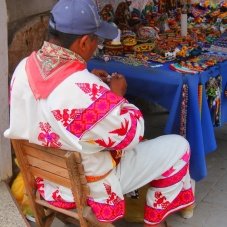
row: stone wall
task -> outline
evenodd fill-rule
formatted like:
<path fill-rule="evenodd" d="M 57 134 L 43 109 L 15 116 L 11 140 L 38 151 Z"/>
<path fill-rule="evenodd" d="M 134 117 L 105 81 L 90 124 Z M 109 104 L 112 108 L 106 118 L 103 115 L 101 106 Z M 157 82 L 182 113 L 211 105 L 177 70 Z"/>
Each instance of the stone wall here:
<path fill-rule="evenodd" d="M 40 48 L 43 42 L 46 37 L 49 17 L 48 14 L 41 14 L 43 15 L 38 15 L 33 17 L 27 22 L 22 25 L 13 35 L 12 41 L 9 45 L 9 73 L 11 76 L 13 72 L 18 63 L 25 57 L 27 57 L 32 51 L 37 50 Z"/>
<path fill-rule="evenodd" d="M 41 45 L 45 36 L 48 18 L 48 12 L 57 1 L 57 0 L 6 0 L 0 0 L 0 32 L 1 30 L 0 40 L 0 114 L 0 181 L 8 179 L 12 174 L 12 165 L 10 141 L 3 136 L 3 132 L 9 127 L 9 99 L 8 101 L 9 93 L 9 83 L 10 77 L 15 68 L 15 67 L 20 60 L 29 54 L 34 50 L 38 49 Z"/>
<path fill-rule="evenodd" d="M 0 181 L 6 179 L 10 177 L 12 173 L 11 162 L 11 158 L 10 145 L 9 141 L 5 137 L 4 139 L 3 133 L 8 126 L 9 118 L 8 95 L 8 58 L 7 53 L 8 55 L 7 40 L 7 13 L 5 1 L 0 1 L 0 32 L 1 30 L 0 41 L 1 45 L 0 46 L 0 117 L 1 115 L 0 122 Z"/>
<path fill-rule="evenodd" d="M 45 39 L 48 21 L 49 12 L 52 7 L 58 0 L 48 0 L 44 1 L 36 0 L 22 0 L 18 1 L 12 0 L 6 0 L 8 13 L 8 34 L 9 56 L 9 75 L 11 76 L 15 68 L 19 61 L 30 54 L 34 50 L 39 49 Z"/>

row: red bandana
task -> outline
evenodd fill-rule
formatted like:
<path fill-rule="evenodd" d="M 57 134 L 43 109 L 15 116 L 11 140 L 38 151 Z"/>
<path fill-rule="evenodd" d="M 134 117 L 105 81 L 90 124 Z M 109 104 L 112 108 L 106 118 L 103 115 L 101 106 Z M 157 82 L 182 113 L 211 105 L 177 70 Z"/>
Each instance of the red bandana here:
<path fill-rule="evenodd" d="M 28 58 L 26 64 L 26 70 L 30 87 L 36 99 L 43 99 L 47 98 L 50 93 L 65 79 L 73 73 L 86 69 L 86 64 L 84 60 L 80 56 L 69 50 L 53 44 L 46 42 L 45 41 L 43 46 L 37 53 L 33 52 Z"/>

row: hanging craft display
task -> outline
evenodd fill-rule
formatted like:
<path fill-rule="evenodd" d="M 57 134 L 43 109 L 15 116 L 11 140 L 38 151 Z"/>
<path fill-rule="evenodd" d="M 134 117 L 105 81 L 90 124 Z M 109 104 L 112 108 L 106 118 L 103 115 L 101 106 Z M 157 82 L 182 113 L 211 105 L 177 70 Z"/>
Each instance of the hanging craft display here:
<path fill-rule="evenodd" d="M 180 132 L 179 134 L 184 137 L 186 138 L 187 120 L 188 98 L 188 86 L 187 84 L 183 84 L 182 91 L 181 107 L 180 118 Z"/>
<path fill-rule="evenodd" d="M 203 90 L 203 85 L 200 83 L 198 86 L 198 100 L 199 104 L 198 102 L 199 106 L 200 116 L 201 118 L 202 112 L 202 100 L 203 96 L 202 98 Z"/>
<path fill-rule="evenodd" d="M 207 100 L 210 111 L 211 117 L 213 124 L 214 127 L 220 126 L 221 124 L 221 102 L 222 84 L 222 79 L 221 75 L 216 76 L 218 77 L 212 77 L 207 81 L 206 86 L 206 92 Z"/>

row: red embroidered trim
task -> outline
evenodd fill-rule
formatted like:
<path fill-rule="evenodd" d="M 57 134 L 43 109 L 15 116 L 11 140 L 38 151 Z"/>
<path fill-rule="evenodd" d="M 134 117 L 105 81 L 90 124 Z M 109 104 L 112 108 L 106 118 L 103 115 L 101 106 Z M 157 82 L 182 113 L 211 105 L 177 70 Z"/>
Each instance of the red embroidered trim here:
<path fill-rule="evenodd" d="M 112 92 L 108 91 L 100 97 L 85 110 L 84 110 L 82 114 L 78 116 L 68 125 L 67 130 L 71 133 L 79 138 L 81 138 L 84 133 L 89 130 L 93 127 L 111 111 L 122 102 L 125 100 L 121 97 L 116 95 Z"/>
<path fill-rule="evenodd" d="M 56 120 L 62 122 L 63 126 L 66 127 L 68 126 L 73 119 L 75 119 L 75 117 L 81 114 L 84 110 L 85 109 L 70 109 L 72 110 L 66 109 L 62 109 L 64 110 L 53 110 L 51 111 L 54 116 Z"/>
<path fill-rule="evenodd" d="M 155 193 L 155 200 L 153 204 L 154 209 L 155 208 L 159 208 L 161 207 L 162 209 L 166 209 L 169 205 L 170 203 L 162 193 L 163 192 L 157 191 Z"/>
<path fill-rule="evenodd" d="M 76 207 L 76 206 L 75 202 L 69 202 L 55 201 L 47 201 L 48 203 L 54 206 L 60 208 L 69 210 L 67 209 L 75 209 Z"/>
<path fill-rule="evenodd" d="M 121 150 L 128 146 L 131 143 L 135 136 L 137 127 L 137 118 L 134 117 L 136 116 L 132 116 L 134 115 L 130 113 L 131 121 L 131 126 L 128 132 L 125 137 L 119 144 L 112 148 L 115 150 Z"/>
<path fill-rule="evenodd" d="M 189 166 L 189 164 L 186 164 L 181 170 L 172 176 L 170 176 L 170 177 L 157 180 L 154 180 L 150 183 L 151 187 L 160 188 L 162 188 L 170 186 L 175 184 L 182 180 L 183 178 L 187 173 Z"/>
<path fill-rule="evenodd" d="M 121 199 L 116 193 L 112 191 L 111 185 L 103 183 L 104 186 L 109 197 L 108 198 L 106 201 L 107 204 L 112 205 L 116 204 L 121 201 Z"/>
<path fill-rule="evenodd" d="M 95 84 L 83 83 L 76 83 L 77 86 L 85 93 L 89 95 L 92 101 L 94 101 L 100 97 L 102 95 L 108 91 L 108 89 L 100 85 Z"/>
<path fill-rule="evenodd" d="M 52 71 L 48 76 L 48 78 L 42 71 L 42 66 L 37 59 L 36 53 L 34 51 L 28 58 L 26 64 L 26 70 L 30 87 L 36 99 L 46 99 L 53 90 L 55 88 L 64 80 L 68 77 L 73 73 L 84 70 L 86 68 L 86 64 L 83 63 L 75 59 L 76 60 L 69 60 L 63 64 L 61 64 Z"/>
<path fill-rule="evenodd" d="M 124 216 L 125 206 L 124 200 L 122 200 L 118 197 L 114 197 L 114 200 L 109 197 L 108 199 L 110 202 L 114 204 L 110 204 L 98 203 L 90 199 L 87 200 L 87 204 L 91 207 L 94 212 L 94 213 L 99 221 L 110 222 L 114 221 Z M 72 209 L 76 208 L 76 206 L 75 202 L 55 201 L 46 201 L 49 203 L 54 206 L 65 209 Z M 36 178 L 37 188 L 38 191 L 43 198 L 44 198 L 44 188 L 43 179 L 41 178 Z M 111 195 L 112 197 L 113 192 L 109 194 Z"/>
<path fill-rule="evenodd" d="M 41 122 L 40 121 L 39 126 L 42 132 L 38 134 L 38 140 L 42 142 L 42 146 L 44 146 L 56 148 L 60 148 L 62 145 L 59 141 L 60 137 L 59 135 L 53 132 L 51 132 L 51 127 L 49 123 L 48 122 L 46 123 Z"/>
<path fill-rule="evenodd" d="M 72 209 L 76 208 L 76 206 L 75 202 L 66 202 L 61 198 L 54 198 L 54 197 L 52 198 L 58 201 L 46 201 L 50 204 L 59 208 L 68 209 Z M 45 199 L 44 192 L 44 182 L 42 178 L 38 177 L 35 179 L 36 183 L 36 187 L 41 197 Z M 56 190 L 55 193 L 57 192 Z"/>
<path fill-rule="evenodd" d="M 90 200 L 88 200 L 88 204 L 92 209 L 95 215 L 99 221 L 106 222 L 112 222 L 124 216 L 125 206 L 124 200 L 119 201 L 119 202 L 112 205 L 98 203 L 94 201 Z"/>
<path fill-rule="evenodd" d="M 181 209 L 186 207 L 194 203 L 194 197 L 192 189 L 190 187 L 190 189 L 183 191 L 182 190 L 179 194 L 173 201 L 170 205 L 165 208 L 167 209 L 156 209 L 151 207 L 147 205 L 145 207 L 145 211 L 144 218 L 146 223 L 153 224 L 157 224 L 161 222 L 165 219 L 165 217 L 174 212 Z"/>

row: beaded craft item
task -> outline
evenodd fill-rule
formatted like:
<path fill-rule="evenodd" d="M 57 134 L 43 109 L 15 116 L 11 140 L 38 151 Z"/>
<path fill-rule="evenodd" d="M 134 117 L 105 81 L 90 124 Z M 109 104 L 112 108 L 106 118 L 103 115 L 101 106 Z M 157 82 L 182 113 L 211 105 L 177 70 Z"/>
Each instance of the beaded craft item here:
<path fill-rule="evenodd" d="M 221 125 L 221 102 L 222 84 L 222 79 L 221 75 L 216 76 L 218 77 L 212 77 L 207 81 L 206 86 L 206 90 L 207 100 L 210 111 L 211 116 L 214 128 Z"/>
<path fill-rule="evenodd" d="M 183 84 L 182 91 L 181 107 L 180 118 L 180 132 L 179 134 L 184 137 L 186 138 L 186 134 L 187 118 L 188 101 L 188 86 L 187 84 Z"/>
<path fill-rule="evenodd" d="M 198 102 L 199 106 L 200 116 L 201 118 L 202 110 L 202 100 L 203 96 L 202 98 L 203 90 L 203 85 L 200 83 L 198 86 Z"/>

